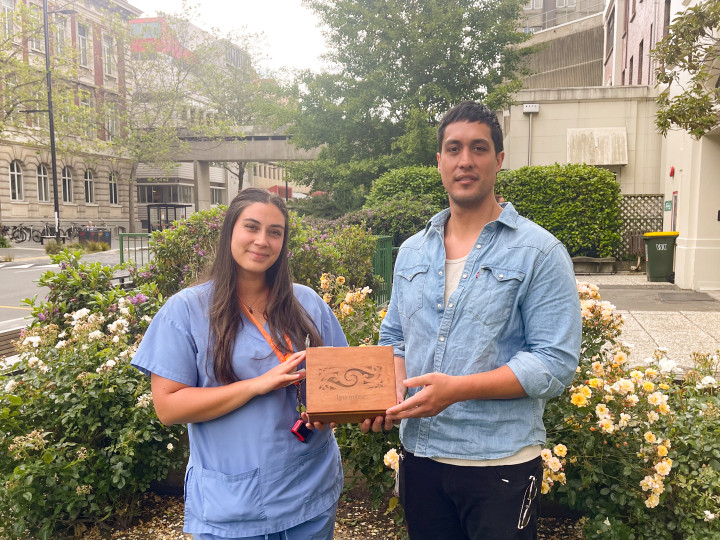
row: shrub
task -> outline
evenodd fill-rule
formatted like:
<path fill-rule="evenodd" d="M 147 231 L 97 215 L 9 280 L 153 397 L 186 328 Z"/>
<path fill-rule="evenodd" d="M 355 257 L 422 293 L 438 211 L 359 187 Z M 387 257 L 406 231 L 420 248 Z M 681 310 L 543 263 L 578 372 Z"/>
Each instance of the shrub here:
<path fill-rule="evenodd" d="M 288 208 L 300 216 L 306 216 L 324 219 L 335 219 L 339 217 L 343 214 L 344 210 L 332 194 L 328 193 L 319 193 L 314 195 L 298 199 L 293 199 L 288 202 Z"/>
<path fill-rule="evenodd" d="M 18 343 L 19 362 L 0 376 L 0 451 L 7 458 L 0 461 L 0 536 L 4 538 L 61 538 L 80 533 L 87 524 L 100 523 L 123 526 L 132 519 L 138 499 L 154 480 L 162 480 L 169 469 L 182 466 L 186 459 L 178 444 L 185 427 L 164 427 L 157 418 L 152 405 L 149 379 L 128 364 L 142 335 L 159 307 L 159 299 L 140 290 L 128 291 L 108 286 L 98 287 L 108 273 L 94 265 L 81 265 L 72 254 L 60 253 L 61 268 L 60 273 L 46 272 L 40 281 L 51 285 L 52 300 L 35 307 L 33 324 L 24 331 Z M 68 306 L 64 314 L 53 309 L 61 305 Z"/>
<path fill-rule="evenodd" d="M 6 236 L 0 235 L 0 248 L 7 248 L 11 247 L 11 246 L 10 242 Z"/>
<path fill-rule="evenodd" d="M 377 208 L 382 204 L 397 195 L 402 194 L 407 194 L 412 196 L 427 195 L 431 197 L 433 202 L 432 206 L 443 208 L 448 205 L 447 195 L 442 183 L 439 172 L 436 167 L 410 166 L 391 170 L 376 179 L 373 183 L 365 204 L 365 208 Z"/>
<path fill-rule="evenodd" d="M 291 229 L 289 243 L 289 259 L 291 271 L 295 281 L 312 287 L 319 283 L 322 274 L 327 272 L 345 277 L 349 286 L 360 287 L 367 285 L 374 286 L 372 259 L 376 250 L 377 238 L 363 226 L 352 225 L 332 227 L 322 223 L 299 218 L 291 212 Z"/>
<path fill-rule="evenodd" d="M 366 225 L 374 234 L 393 237 L 393 246 L 400 246 L 403 241 L 424 228 L 430 218 L 448 205 L 438 204 L 436 196 L 429 194 L 415 194 L 407 192 L 403 192 L 394 195 L 384 201 L 367 205 L 365 209 L 349 213 L 336 221 L 340 223 Z"/>
<path fill-rule="evenodd" d="M 384 455 L 391 448 L 399 445 L 399 432 L 396 428 L 386 434 L 382 433 L 362 434 L 357 424 L 343 424 L 336 428 L 335 433 L 343 460 L 345 472 L 350 481 L 349 489 L 358 484 L 363 485 L 369 489 L 372 506 L 376 508 L 385 500 L 394 481 L 394 474 L 383 466 Z M 325 273 L 320 277 L 318 292 L 333 310 L 351 346 L 373 345 L 377 344 L 380 323 L 385 314 L 385 310 L 379 310 L 371 295 L 371 288 L 350 288 L 344 277 Z M 392 496 L 389 501 L 389 509 L 398 521 L 401 514 L 396 510 L 397 498 Z"/>
<path fill-rule="evenodd" d="M 101 241 L 90 241 L 83 244 L 83 248 L 88 252 L 97 252 L 106 251 L 110 249 L 110 245 L 108 243 Z"/>
<path fill-rule="evenodd" d="M 613 174 L 607 170 L 586 165 L 570 164 L 556 165 L 524 167 L 513 171 L 504 171 L 498 177 L 496 192 L 512 203 L 521 215 L 534 221 L 552 233 L 565 245 L 571 256 L 607 257 L 618 251 L 621 242 L 620 191 Z"/>
<path fill-rule="evenodd" d="M 218 207 L 212 210 L 196 212 L 186 219 L 174 222 L 171 227 L 161 231 L 153 231 L 148 249 L 152 254 L 153 261 L 141 267 L 131 267 L 130 272 L 135 283 L 155 283 L 163 296 L 168 297 L 198 280 L 200 276 L 213 262 L 226 207 Z"/>
<path fill-rule="evenodd" d="M 55 241 L 48 241 L 44 247 L 46 254 L 53 255 L 57 254 L 65 248 L 64 245 Z"/>
<path fill-rule="evenodd" d="M 551 498 L 585 514 L 584 532 L 588 539 L 662 538 L 673 539 L 718 537 L 720 524 L 715 518 L 720 510 L 720 431 L 715 421 L 720 414 L 716 395 L 717 381 L 709 375 L 717 366 L 717 356 L 696 355 L 695 360 L 701 366 L 688 374 L 683 383 L 673 380 L 678 367 L 659 350 L 642 365 L 628 363 L 627 346 L 617 341 L 621 320 L 611 304 L 601 301 L 596 287 L 579 283 L 583 316 L 583 350 L 576 379 L 560 398 L 548 402 L 545 417 L 548 434 L 548 449 L 543 451 L 545 472 L 542 489 Z"/>

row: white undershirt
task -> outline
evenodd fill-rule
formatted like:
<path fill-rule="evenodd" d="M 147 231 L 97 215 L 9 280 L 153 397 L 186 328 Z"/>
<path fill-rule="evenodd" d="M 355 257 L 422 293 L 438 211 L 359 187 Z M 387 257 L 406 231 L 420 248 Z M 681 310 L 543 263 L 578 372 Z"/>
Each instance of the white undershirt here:
<path fill-rule="evenodd" d="M 541 448 L 540 444 L 532 446 L 526 446 L 513 455 L 497 459 L 477 460 L 434 457 L 432 459 L 438 462 L 458 466 L 472 466 L 476 467 L 514 465 L 527 462 L 540 456 Z M 447 306 L 448 299 L 457 288 L 460 281 L 467 257 L 453 260 L 446 259 L 445 264 L 445 283 L 444 302 Z"/>

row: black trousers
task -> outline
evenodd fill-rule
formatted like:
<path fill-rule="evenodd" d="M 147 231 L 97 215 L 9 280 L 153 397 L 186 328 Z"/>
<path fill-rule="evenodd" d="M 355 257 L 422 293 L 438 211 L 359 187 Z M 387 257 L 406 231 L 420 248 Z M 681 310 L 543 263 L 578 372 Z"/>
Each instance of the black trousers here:
<path fill-rule="evenodd" d="M 479 467 L 457 466 L 440 463 L 431 459 L 417 457 L 404 450 L 400 468 L 400 501 L 404 509 L 410 540 L 535 540 L 537 536 L 537 521 L 542 473 L 541 457 L 519 465 Z M 534 486 L 530 485 L 535 476 Z"/>

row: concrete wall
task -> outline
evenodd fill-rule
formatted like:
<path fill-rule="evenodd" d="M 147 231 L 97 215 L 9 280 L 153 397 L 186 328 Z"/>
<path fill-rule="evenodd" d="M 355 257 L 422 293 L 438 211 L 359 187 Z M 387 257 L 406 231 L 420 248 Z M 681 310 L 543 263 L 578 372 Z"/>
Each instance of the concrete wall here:
<path fill-rule="evenodd" d="M 504 168 L 513 169 L 528 165 L 528 145 L 530 141 L 530 165 L 546 165 L 568 162 L 568 156 L 578 155 L 581 150 L 572 146 L 577 130 L 609 131 L 616 135 L 624 131 L 626 136 L 627 160 L 615 158 L 617 152 L 609 152 L 610 159 L 606 159 L 598 142 L 598 160 L 587 160 L 605 166 L 616 174 L 623 194 L 639 194 L 660 193 L 664 190 L 660 178 L 658 157 L 662 146 L 661 137 L 654 131 L 652 120 L 656 109 L 654 89 L 647 87 L 594 87 L 589 88 L 567 88 L 551 90 L 526 90 L 518 93 L 515 98 L 519 103 L 504 112 L 504 140 L 506 155 Z M 522 103 L 538 103 L 540 108 L 539 113 L 531 115 L 523 114 Z"/>
<path fill-rule="evenodd" d="M 664 230 L 673 230 L 673 214 L 677 215 L 674 228 L 679 232 L 675 255 L 675 282 L 680 288 L 698 290 L 720 290 L 720 209 L 720 182 L 717 175 L 720 170 L 720 126 L 698 140 L 693 139 L 688 133 L 676 130 L 670 131 L 664 141 L 661 162 L 665 201 L 671 203 L 671 210 L 665 212 Z M 670 11 L 676 16 L 688 8 L 698 4 L 698 0 L 673 0 Z M 679 83 L 684 84 L 689 80 L 686 75 Z M 675 94 L 678 90 L 675 85 L 670 91 Z M 675 175 L 669 175 L 672 167 Z"/>

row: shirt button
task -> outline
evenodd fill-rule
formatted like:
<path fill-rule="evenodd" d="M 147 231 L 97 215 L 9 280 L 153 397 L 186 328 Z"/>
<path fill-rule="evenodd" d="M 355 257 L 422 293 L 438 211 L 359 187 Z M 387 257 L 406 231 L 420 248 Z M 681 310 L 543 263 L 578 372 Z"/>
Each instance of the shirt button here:
<path fill-rule="evenodd" d="M 442 304 L 440 303 L 437 304 L 438 309 L 441 309 L 442 308 Z"/>
<path fill-rule="evenodd" d="M 504 275 L 503 274 L 499 274 L 498 277 L 501 279 L 503 279 Z"/>
<path fill-rule="evenodd" d="M 444 342 L 445 339 L 444 336 L 440 336 L 439 339 L 439 341 Z"/>
<path fill-rule="evenodd" d="M 480 249 L 482 247 L 481 244 L 476 244 L 476 249 Z"/>
<path fill-rule="evenodd" d="M 467 278 L 468 274 L 466 273 L 465 272 L 462 276 L 463 278 Z"/>
<path fill-rule="evenodd" d="M 443 274 L 443 272 L 441 271 L 439 271 L 439 275 L 442 276 Z"/>
<path fill-rule="evenodd" d="M 453 306 L 453 304 L 451 303 L 447 305 L 449 306 L 447 307 L 452 308 Z"/>

